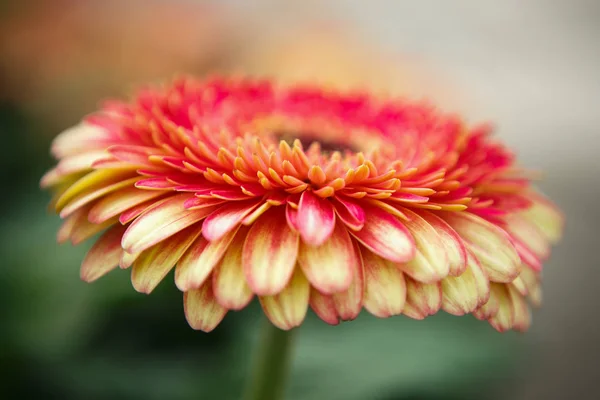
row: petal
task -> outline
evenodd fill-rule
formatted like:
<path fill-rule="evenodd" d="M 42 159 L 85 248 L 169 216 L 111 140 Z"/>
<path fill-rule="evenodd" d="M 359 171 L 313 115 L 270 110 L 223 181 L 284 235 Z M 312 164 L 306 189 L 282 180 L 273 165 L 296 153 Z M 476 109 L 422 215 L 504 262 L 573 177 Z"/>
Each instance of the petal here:
<path fill-rule="evenodd" d="M 124 180 L 113 183 L 106 186 L 95 188 L 92 190 L 87 190 L 74 197 L 66 204 L 64 206 L 60 213 L 60 217 L 64 218 L 71 214 L 78 209 L 94 201 L 107 194 L 129 187 L 133 187 L 133 185 L 139 178 L 135 177 L 133 178 Z"/>
<path fill-rule="evenodd" d="M 300 199 L 297 218 L 297 227 L 303 242 L 312 246 L 318 246 L 322 244 L 329 238 L 333 231 L 335 226 L 335 214 L 333 206 L 329 200 L 319 198 L 310 191 L 304 191 Z"/>
<path fill-rule="evenodd" d="M 371 314 L 381 318 L 385 318 L 402 313 L 406 299 L 406 289 L 405 280 L 403 274 L 393 263 L 378 256 L 367 250 L 361 250 L 364 265 L 365 283 L 364 306 Z"/>
<path fill-rule="evenodd" d="M 436 314 L 442 306 L 442 290 L 441 283 L 429 284 L 421 283 L 408 277 L 405 277 L 406 285 L 406 304 L 402 313 L 411 318 L 421 320 L 428 316 Z"/>
<path fill-rule="evenodd" d="M 227 312 L 227 309 L 219 304 L 216 300 L 213 294 L 211 280 L 207 280 L 205 284 L 199 289 L 189 291 L 184 293 L 184 310 L 186 318 L 190 326 L 194 329 L 209 332 L 213 330 L 223 319 Z"/>
<path fill-rule="evenodd" d="M 457 277 L 447 277 L 441 281 L 443 295 L 442 302 L 442 308 L 447 312 L 453 315 L 461 316 L 474 311 L 484 304 L 489 300 L 489 281 L 483 269 L 477 260 L 473 256 L 469 256 L 467 268 L 463 274 Z"/>
<path fill-rule="evenodd" d="M 414 239 L 416 246 L 416 252 L 414 258 L 400 266 L 401 270 L 410 276 L 414 279 L 424 283 L 434 283 L 441 280 L 448 275 L 450 268 L 449 260 L 446 254 L 444 243 L 433 227 L 424 219 L 415 213 L 405 208 L 399 207 L 404 214 L 410 219 L 404 222 L 404 224 L 411 234 Z"/>
<path fill-rule="evenodd" d="M 200 234 L 200 226 L 191 226 L 150 248 L 141 253 L 133 263 L 131 279 L 134 288 L 139 292 L 148 294 L 152 292 L 179 260 L 189 247 Z"/>
<path fill-rule="evenodd" d="M 288 203 L 286 206 L 286 220 L 290 229 L 297 232 L 298 230 L 298 213 L 297 209 L 295 209 Z"/>
<path fill-rule="evenodd" d="M 175 275 L 175 281 L 178 288 L 183 292 L 198 288 L 203 285 L 205 281 L 223 256 L 237 233 L 238 228 L 233 229 L 235 230 L 230 231 L 218 240 L 210 242 L 202 236 L 197 238 L 194 243 L 181 259 L 177 267 Z"/>
<path fill-rule="evenodd" d="M 518 330 L 516 331 L 524 332 L 528 330 L 531 324 L 531 317 L 530 310 L 525 299 L 513 286 L 509 285 L 508 290 L 511 300 L 513 313 L 514 315 L 513 329 Z"/>
<path fill-rule="evenodd" d="M 455 229 L 468 244 L 468 248 L 477 258 L 486 271 L 491 281 L 496 282 L 510 282 L 516 278 L 519 274 L 521 261 L 507 233 L 498 227 L 487 221 L 479 217 L 467 212 L 441 212 L 438 214 Z"/>
<path fill-rule="evenodd" d="M 203 236 L 210 241 L 216 241 L 223 237 L 241 223 L 243 219 L 257 207 L 263 200 L 257 199 L 249 201 L 241 201 L 220 207 L 217 211 L 213 212 L 203 223 Z"/>
<path fill-rule="evenodd" d="M 298 262 L 309 281 L 315 288 L 324 294 L 330 294 L 347 290 L 352 281 L 354 272 L 357 268 L 358 262 L 352 241 L 345 227 L 341 224 L 336 224 L 334 231 L 327 241 L 318 247 L 314 247 L 301 242 L 298 257 Z"/>
<path fill-rule="evenodd" d="M 103 169 L 93 171 L 85 175 L 68 188 L 56 202 L 56 211 L 61 212 L 66 205 L 78 197 L 113 184 L 132 178 L 132 170 L 116 169 Z"/>
<path fill-rule="evenodd" d="M 497 330 L 500 332 L 504 332 L 511 329 L 513 327 L 515 319 L 515 315 L 510 295 L 506 285 L 498 283 L 491 283 L 491 296 L 493 296 L 498 303 L 498 312 L 489 319 L 490 324 Z"/>
<path fill-rule="evenodd" d="M 415 256 L 416 248 L 414 240 L 404 225 L 395 217 L 376 207 L 370 207 L 365 210 L 366 214 L 366 220 L 362 230 L 355 232 L 351 232 L 354 237 L 366 247 L 374 253 L 388 260 L 401 263 L 409 261 Z"/>
<path fill-rule="evenodd" d="M 238 232 L 225 253 L 221 261 L 215 269 L 213 273 L 213 288 L 214 294 L 218 302 L 227 309 L 234 310 L 239 310 L 245 307 L 251 300 L 253 296 L 252 291 L 246 282 L 246 278 L 243 271 L 242 264 L 242 251 L 244 242 L 249 228 L 242 228 Z"/>
<path fill-rule="evenodd" d="M 477 318 L 481 320 L 488 320 L 498 314 L 499 310 L 499 303 L 498 298 L 490 288 L 490 295 L 488 301 L 484 304 L 480 306 L 477 310 L 472 313 Z"/>
<path fill-rule="evenodd" d="M 365 215 L 365 211 L 359 206 L 355 203 L 349 200 L 339 196 L 332 199 L 334 205 L 337 217 L 347 226 L 351 229 L 357 231 L 361 230 L 363 227 L 366 219 Z"/>
<path fill-rule="evenodd" d="M 300 325 L 303 321 L 306 315 L 309 303 L 310 285 L 299 268 L 296 268 L 291 279 L 286 287 L 276 295 L 270 296 L 260 297 L 260 303 L 266 315 L 274 325 L 283 330 L 289 330 Z"/>
<path fill-rule="evenodd" d="M 547 259 L 550 253 L 550 243 L 536 226 L 525 218 L 519 215 L 509 215 L 505 217 L 506 226 L 505 230 L 510 234 L 513 239 L 523 245 L 539 259 L 543 260 Z"/>
<path fill-rule="evenodd" d="M 124 251 L 122 254 L 121 259 L 120 257 L 119 265 L 121 269 L 126 269 L 132 266 L 135 261 L 140 255 L 142 253 L 139 253 L 131 254 Z"/>
<path fill-rule="evenodd" d="M 242 258 L 242 263 L 247 281 L 253 292 L 261 296 L 270 296 L 278 293 L 286 286 L 292 275 L 297 258 L 299 243 L 299 235 L 290 229 L 285 220 L 284 212 L 275 208 L 262 215 L 251 228 L 244 244 Z"/>
<path fill-rule="evenodd" d="M 87 123 L 81 123 L 64 131 L 55 138 L 52 144 L 52 153 L 55 157 L 60 158 L 76 154 L 81 154 L 82 150 L 90 149 L 95 147 L 98 148 L 106 147 L 105 143 L 111 139 L 111 133 L 107 130 L 101 127 Z"/>
<path fill-rule="evenodd" d="M 467 266 L 467 252 L 465 244 L 456 231 L 448 224 L 443 220 L 431 212 L 423 210 L 418 213 L 426 221 L 435 229 L 441 239 L 450 264 L 450 269 L 449 274 L 453 276 L 458 276 L 463 273 Z"/>
<path fill-rule="evenodd" d="M 537 307 L 541 306 L 542 301 L 541 279 L 540 274 L 526 267 L 522 269 L 520 276 L 521 279 L 527 287 L 528 297 L 532 304 Z"/>
<path fill-rule="evenodd" d="M 92 207 L 88 215 L 88 219 L 94 223 L 100 223 L 118 215 L 127 210 L 135 206 L 162 195 L 163 193 L 156 191 L 141 190 L 133 187 L 131 188 L 119 190 L 118 192 L 112 193 L 101 199 Z"/>
<path fill-rule="evenodd" d="M 538 193 L 529 193 L 528 197 L 532 202 L 532 206 L 521 214 L 532 223 L 536 226 L 549 242 L 554 244 L 561 238 L 564 227 L 564 217 L 554 204 L 540 194 Z"/>
<path fill-rule="evenodd" d="M 329 295 L 325 295 L 311 287 L 311 297 L 310 302 L 311 306 L 317 315 L 326 322 L 332 325 L 336 325 L 341 321 L 349 321 L 355 319 L 359 314 L 363 305 L 364 291 L 364 269 L 359 247 L 354 241 L 353 248 L 358 262 L 355 266 L 353 273 L 353 279 L 350 286 L 346 291 Z"/>
<path fill-rule="evenodd" d="M 106 274 L 118 266 L 123 251 L 120 244 L 122 236 L 126 228 L 118 224 L 106 232 L 93 246 L 87 254 L 82 264 L 80 273 L 81 279 L 87 282 L 92 282 Z"/>
<path fill-rule="evenodd" d="M 111 219 L 104 222 L 100 224 L 96 224 L 90 223 L 87 219 L 85 214 L 77 223 L 73 228 L 70 238 L 72 244 L 77 245 L 82 243 L 115 224 L 118 221 L 115 219 Z"/>
<path fill-rule="evenodd" d="M 146 210 L 131 224 L 123 236 L 122 246 L 128 253 L 138 253 L 152 246 L 195 223 L 203 219 L 214 209 L 186 210 L 183 205 L 186 199 L 190 198 L 193 195 L 187 194 L 180 194 L 165 199 L 157 203 Z"/>

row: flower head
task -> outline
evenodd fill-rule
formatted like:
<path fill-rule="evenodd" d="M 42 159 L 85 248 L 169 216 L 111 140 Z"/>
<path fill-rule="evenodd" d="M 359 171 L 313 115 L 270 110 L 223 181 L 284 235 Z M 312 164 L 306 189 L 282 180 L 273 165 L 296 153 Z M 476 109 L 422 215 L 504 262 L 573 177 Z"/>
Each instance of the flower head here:
<path fill-rule="evenodd" d="M 55 191 L 53 206 L 64 220 L 57 239 L 79 243 L 104 231 L 82 263 L 81 278 L 91 282 L 117 267 L 130 268 L 133 287 L 149 294 L 174 267 L 176 285 L 184 294 L 185 315 L 193 328 L 209 331 L 215 328 L 229 310 L 241 310 L 257 295 L 266 315 L 279 328 L 290 329 L 301 324 L 310 306 L 319 317 L 331 324 L 354 319 L 363 307 L 378 318 L 402 314 L 419 320 L 442 310 L 455 315 L 471 314 L 489 321 L 497 330 L 526 329 L 530 321 L 528 301 L 540 303 L 540 272 L 550 245 L 559 239 L 563 218 L 553 205 L 532 189 L 527 175 L 515 166 L 513 154 L 491 138 L 489 126 L 470 128 L 456 116 L 445 115 L 428 105 L 377 99 L 363 93 L 333 93 L 317 87 L 279 87 L 267 81 L 216 78 L 204 81 L 180 79 L 167 86 L 142 90 L 131 102 L 109 102 L 99 111 L 57 137 L 51 150 L 60 162 L 42 178 L 42 185 Z"/>

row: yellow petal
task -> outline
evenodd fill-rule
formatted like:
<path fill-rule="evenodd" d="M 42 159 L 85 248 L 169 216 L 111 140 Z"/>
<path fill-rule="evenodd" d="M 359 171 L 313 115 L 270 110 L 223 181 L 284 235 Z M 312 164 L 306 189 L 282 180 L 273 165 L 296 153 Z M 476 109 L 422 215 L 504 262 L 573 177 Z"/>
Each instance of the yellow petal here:
<path fill-rule="evenodd" d="M 82 264 L 80 273 L 81 279 L 87 282 L 92 282 L 114 269 L 118 264 L 123 251 L 120 244 L 122 235 L 125 231 L 125 227 L 117 225 L 106 232 L 93 246 L 87 254 Z"/>
<path fill-rule="evenodd" d="M 403 213 L 405 213 L 409 219 L 403 223 L 411 234 L 414 239 L 416 246 L 416 252 L 414 258 L 407 262 L 400 265 L 403 272 L 404 272 L 416 280 L 425 283 L 435 283 L 447 276 L 450 270 L 450 263 L 445 248 L 444 243 L 436 231 L 425 219 L 413 212 L 405 208 L 399 207 Z"/>
<path fill-rule="evenodd" d="M 182 291 L 186 291 L 198 288 L 203 284 L 225 253 L 236 234 L 239 227 L 236 227 L 217 240 L 209 242 L 204 236 L 198 237 L 194 243 L 182 258 L 178 264 L 175 276 L 175 281 L 178 288 Z"/>
<path fill-rule="evenodd" d="M 479 261 L 484 268 L 489 277 L 490 281 L 510 283 L 517 277 L 520 271 L 521 260 L 510 240 L 508 234 L 500 228 L 485 220 L 468 212 L 440 212 L 444 220 L 450 224 L 461 236 L 467 243 L 469 249 L 472 253 Z"/>
<path fill-rule="evenodd" d="M 184 310 L 186 318 L 190 326 L 194 329 L 209 332 L 215 329 L 217 325 L 221 322 L 227 313 L 227 309 L 219 304 L 215 298 L 212 289 L 212 280 L 207 280 L 205 284 L 199 289 L 189 291 L 184 293 Z"/>
<path fill-rule="evenodd" d="M 306 315 L 309 302 L 310 286 L 307 280 L 299 267 L 296 267 L 291 279 L 286 287 L 276 295 L 260 297 L 260 303 L 266 315 L 274 325 L 283 330 L 289 330 L 300 325 L 303 321 Z"/>
<path fill-rule="evenodd" d="M 443 295 L 442 302 L 442 308 L 447 312 L 454 315 L 460 316 L 474 311 L 487 302 L 489 298 L 489 282 L 487 277 L 480 264 L 474 257 L 469 255 L 467 268 L 459 277 L 447 277 L 441 281 Z"/>
<path fill-rule="evenodd" d="M 420 320 L 437 313 L 441 307 L 442 303 L 442 292 L 441 283 L 429 284 L 422 283 L 405 276 L 406 286 L 406 303 L 403 312 L 403 314 L 411 318 Z"/>
<path fill-rule="evenodd" d="M 365 279 L 364 307 L 372 314 L 381 318 L 385 318 L 402 313 L 406 298 L 406 289 L 405 280 L 402 272 L 397 268 L 395 264 L 376 255 L 366 249 L 362 249 L 361 253 L 363 258 Z"/>
<path fill-rule="evenodd" d="M 155 288 L 175 265 L 193 242 L 199 235 L 201 231 L 200 226 L 193 226 L 176 234 L 154 246 L 142 252 L 133 264 L 131 279 L 134 288 L 139 292 L 148 294 L 152 292 Z"/>
<path fill-rule="evenodd" d="M 248 228 L 243 227 L 239 230 L 234 239 L 229 246 L 222 259 L 213 272 L 213 291 L 218 302 L 223 306 L 231 310 L 239 310 L 245 307 L 253 298 L 253 294 L 246 281 L 242 266 L 242 251 Z"/>

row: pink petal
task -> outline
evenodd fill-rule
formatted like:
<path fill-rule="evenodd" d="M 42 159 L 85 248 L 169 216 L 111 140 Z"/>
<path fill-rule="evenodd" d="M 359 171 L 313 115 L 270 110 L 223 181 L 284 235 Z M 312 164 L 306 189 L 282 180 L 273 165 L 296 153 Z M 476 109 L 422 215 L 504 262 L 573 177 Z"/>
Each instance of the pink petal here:
<path fill-rule="evenodd" d="M 249 231 L 243 249 L 242 262 L 247 281 L 249 285 L 255 293 L 261 296 L 267 296 L 277 294 L 285 287 L 292 275 L 297 260 L 299 241 L 299 235 L 289 228 L 282 211 L 276 208 L 269 211 L 259 218 Z"/>
<path fill-rule="evenodd" d="M 134 288 L 139 292 L 148 294 L 152 292 L 179 260 L 189 247 L 200 234 L 200 226 L 192 226 L 180 232 L 146 250 L 139 255 L 133 264 L 131 279 Z"/>
<path fill-rule="evenodd" d="M 222 206 L 216 211 L 211 214 L 203 223 L 203 236 L 210 241 L 217 241 L 241 223 L 243 219 L 257 207 L 258 207 L 263 200 L 257 199 L 254 200 L 237 202 L 228 205 Z"/>
<path fill-rule="evenodd" d="M 184 293 L 184 310 L 186 318 L 190 326 L 194 329 L 209 332 L 215 329 L 217 325 L 221 322 L 227 313 L 227 309 L 220 305 L 216 300 L 213 293 L 211 280 L 208 280 L 202 287 L 196 290 L 192 290 Z"/>
<path fill-rule="evenodd" d="M 366 219 L 364 210 L 359 206 L 355 203 L 349 200 L 339 196 L 332 199 L 334 205 L 337 217 L 347 226 L 351 229 L 357 231 L 361 230 L 363 227 Z"/>
<path fill-rule="evenodd" d="M 283 330 L 289 330 L 300 325 L 303 322 L 306 315 L 309 303 L 310 286 L 300 269 L 296 268 L 295 272 L 289 282 L 287 286 L 276 295 L 260 297 L 260 303 L 266 315 L 274 325 Z"/>
<path fill-rule="evenodd" d="M 213 288 L 214 294 L 218 302 L 224 307 L 231 310 L 239 310 L 247 306 L 253 297 L 252 291 L 246 282 L 246 278 L 243 271 L 242 264 L 242 252 L 245 239 L 249 229 L 244 227 L 238 231 L 238 232 L 225 253 L 221 261 L 215 269 L 213 273 Z"/>
<path fill-rule="evenodd" d="M 467 252 L 465 244 L 458 234 L 451 226 L 431 212 L 422 210 L 418 214 L 435 229 L 441 239 L 449 261 L 450 269 L 449 274 L 453 276 L 458 276 L 463 273 L 467 266 Z"/>
<path fill-rule="evenodd" d="M 122 236 L 126 228 L 118 224 L 106 232 L 93 246 L 87 254 L 82 264 L 80 273 L 81 279 L 87 282 L 92 282 L 103 276 L 118 266 L 121 255 L 123 251 L 120 244 Z"/>
<path fill-rule="evenodd" d="M 312 246 L 318 246 L 324 243 L 331 235 L 335 226 L 335 214 L 333 206 L 329 200 L 319 198 L 310 191 L 304 191 L 300 199 L 297 218 L 297 227 L 303 242 Z"/>
<path fill-rule="evenodd" d="M 351 233 L 357 240 L 374 253 L 390 261 L 401 263 L 409 261 L 415 256 L 416 250 L 416 246 L 413 238 L 403 224 L 395 217 L 376 207 L 370 207 L 365 210 L 366 214 L 366 220 L 363 228 L 359 231 Z"/>
<path fill-rule="evenodd" d="M 237 230 L 236 228 L 217 240 L 210 242 L 203 237 L 198 237 L 195 242 L 181 259 L 177 267 L 175 275 L 175 281 L 178 288 L 183 292 L 198 288 L 203 284 L 225 253 L 236 234 Z"/>
<path fill-rule="evenodd" d="M 406 299 L 406 289 L 405 280 L 402 272 L 391 262 L 380 257 L 367 250 L 362 250 L 362 255 L 364 266 L 365 284 L 364 307 L 372 314 L 381 318 L 385 318 L 402 313 Z"/>
<path fill-rule="evenodd" d="M 337 224 L 330 238 L 323 244 L 317 247 L 309 246 L 301 241 L 298 257 L 298 262 L 309 281 L 315 288 L 324 294 L 330 294 L 347 290 L 352 281 L 354 272 L 358 267 L 359 261 L 356 256 L 351 239 L 345 227 L 341 224 Z"/>
<path fill-rule="evenodd" d="M 139 253 L 152 246 L 195 223 L 199 222 L 212 212 L 212 209 L 188 210 L 184 209 L 184 202 L 192 196 L 188 194 L 181 194 L 169 197 L 157 203 L 149 208 L 130 225 L 124 235 L 122 241 L 122 246 L 128 253 Z"/>

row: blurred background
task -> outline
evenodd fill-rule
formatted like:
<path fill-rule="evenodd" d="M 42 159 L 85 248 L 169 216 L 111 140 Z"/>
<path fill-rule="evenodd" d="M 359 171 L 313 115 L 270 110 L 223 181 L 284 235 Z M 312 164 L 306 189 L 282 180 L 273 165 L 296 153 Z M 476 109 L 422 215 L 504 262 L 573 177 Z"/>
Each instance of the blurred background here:
<path fill-rule="evenodd" d="M 469 317 L 457 318 L 441 314 L 420 322 L 401 317 L 381 321 L 364 314 L 354 322 L 330 328 L 311 313 L 299 331 L 289 399 L 342 399 L 346 400 L 600 398 L 597 333 L 600 326 L 597 249 L 600 214 L 596 199 L 599 193 L 600 109 L 600 2 L 593 0 L 554 1 L 520 0 L 325 1 L 75 0 L 4 1 L 0 1 L 0 168 L 4 195 L 0 197 L 0 399 L 237 399 L 247 371 L 260 311 L 256 305 L 239 313 L 230 313 L 218 329 L 209 335 L 191 330 L 184 319 L 180 292 L 167 280 L 149 297 L 132 290 L 127 272 L 117 270 L 91 286 L 79 281 L 78 266 L 88 246 L 59 246 L 54 242 L 59 219 L 46 212 L 47 195 L 38 189 L 39 178 L 52 163 L 47 151 L 53 137 L 92 110 L 102 98 L 127 96 L 138 84 L 169 79 L 179 73 L 243 72 L 288 81 L 316 80 L 338 88 L 367 88 L 383 95 L 430 98 L 446 110 L 464 113 L 471 122 L 494 121 L 498 135 L 517 151 L 523 165 L 546 172 L 541 187 L 567 214 L 565 238 L 545 268 L 545 306 L 534 313 L 534 326 L 527 335 L 496 333 L 492 328 Z"/>

